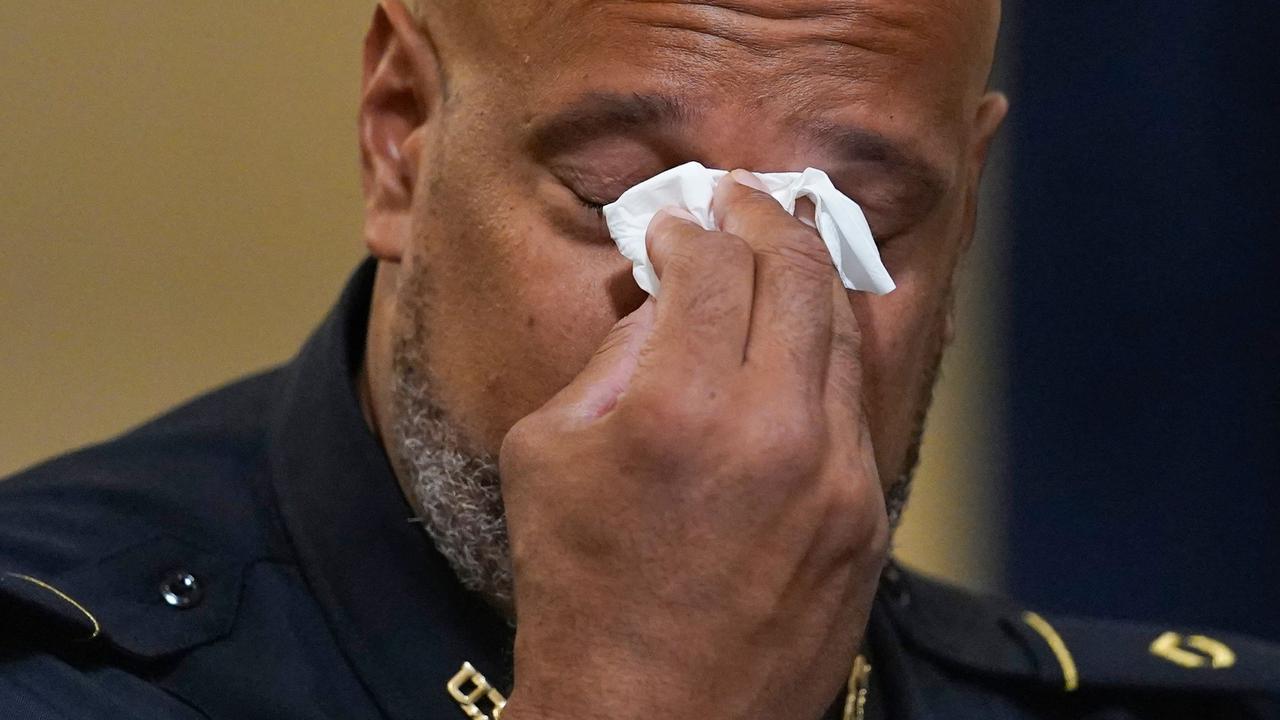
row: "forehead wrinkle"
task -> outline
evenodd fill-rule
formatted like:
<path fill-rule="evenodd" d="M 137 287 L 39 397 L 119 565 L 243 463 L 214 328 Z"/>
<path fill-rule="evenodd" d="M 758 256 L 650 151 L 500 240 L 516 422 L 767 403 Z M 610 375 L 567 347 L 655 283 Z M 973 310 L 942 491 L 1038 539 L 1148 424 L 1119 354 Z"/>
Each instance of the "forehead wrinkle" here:
<path fill-rule="evenodd" d="M 440 32 L 470 36 L 469 44 L 478 44 L 493 51 L 497 45 L 526 53 L 548 43 L 531 42 L 530 34 L 555 41 L 540 49 L 554 53 L 573 39 L 592 35 L 597 14 L 623 14 L 625 21 L 700 34 L 709 40 L 734 43 L 762 55 L 776 54 L 799 43 L 841 45 L 873 53 L 900 54 L 904 52 L 934 56 L 945 50 L 960 50 L 967 60 L 990 61 L 980 50 L 994 44 L 994 32 L 999 23 L 999 0 L 737 0 L 493 0 L 418 0 L 419 16 Z"/>
<path fill-rule="evenodd" d="M 767 57 L 781 57 L 800 46 L 843 48 L 878 54 L 890 55 L 936 43 L 950 28 L 937 28 L 935 20 L 941 15 L 954 19 L 954 14 L 907 7 L 910 3 L 880 4 L 848 0 L 839 3 L 829 0 L 821 2 L 794 0 L 784 3 L 765 3 L 746 0 L 693 1 L 683 0 L 623 0 L 598 4 L 596 9 L 619 14 L 629 23 L 701 35 L 709 43 L 728 43 L 741 46 L 754 54 Z"/>
<path fill-rule="evenodd" d="M 740 64 L 739 51 L 754 57 L 754 62 L 783 63 L 774 71 L 839 75 L 845 80 L 888 80 L 906 68 L 938 64 L 944 56 L 952 69 L 962 65 L 984 86 L 991 52 L 974 54 L 998 24 L 999 0 L 690 0 L 419 0 L 430 26 L 452 36 L 441 44 L 468 46 L 464 54 L 479 66 L 476 77 L 510 76 L 516 82 L 534 68 L 553 74 L 571 57 L 589 58 L 625 41 L 625 27 L 651 30 L 645 47 L 677 68 L 716 72 L 717 66 Z"/>

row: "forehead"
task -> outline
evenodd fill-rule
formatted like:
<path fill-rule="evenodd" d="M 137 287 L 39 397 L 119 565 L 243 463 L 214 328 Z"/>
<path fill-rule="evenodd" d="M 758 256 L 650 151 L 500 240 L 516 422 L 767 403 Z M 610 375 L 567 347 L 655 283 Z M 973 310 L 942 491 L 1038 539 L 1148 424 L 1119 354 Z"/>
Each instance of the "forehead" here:
<path fill-rule="evenodd" d="M 722 0 L 718 2 L 640 2 L 633 0 L 563 0 L 505 5 L 502 11 L 490 10 L 484 31 L 481 73 L 503 85 L 513 101 L 522 96 L 528 112 L 543 112 L 571 104 L 589 93 L 647 93 L 682 98 L 703 117 L 766 117 L 884 125 L 874 129 L 892 135 L 928 129 L 935 134 L 965 117 L 982 88 L 991 53 L 983 52 L 988 14 L 977 10 L 986 0 Z"/>

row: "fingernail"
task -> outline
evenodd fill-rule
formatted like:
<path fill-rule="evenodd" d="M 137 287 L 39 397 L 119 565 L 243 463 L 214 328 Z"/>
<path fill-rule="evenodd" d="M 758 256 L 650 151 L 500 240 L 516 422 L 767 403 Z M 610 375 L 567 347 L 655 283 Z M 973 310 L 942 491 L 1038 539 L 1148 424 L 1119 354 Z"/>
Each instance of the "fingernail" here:
<path fill-rule="evenodd" d="M 699 223 L 698 219 L 686 209 L 676 206 L 668 206 L 660 209 L 659 212 L 684 220 L 695 223 Z"/>
<path fill-rule="evenodd" d="M 816 206 L 812 199 L 807 196 L 801 196 L 796 199 L 794 210 L 794 214 L 802 223 L 811 228 L 817 229 L 816 222 Z"/>
<path fill-rule="evenodd" d="M 733 180 L 742 185 L 761 191 L 767 192 L 767 188 L 761 180 L 753 173 L 743 169 L 735 169 L 728 174 Z"/>

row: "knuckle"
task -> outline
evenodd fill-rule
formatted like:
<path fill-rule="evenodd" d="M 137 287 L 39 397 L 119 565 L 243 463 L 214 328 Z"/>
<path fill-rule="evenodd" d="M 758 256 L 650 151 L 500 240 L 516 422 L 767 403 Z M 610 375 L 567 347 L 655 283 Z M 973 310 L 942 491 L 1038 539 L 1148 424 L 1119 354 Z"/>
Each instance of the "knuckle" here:
<path fill-rule="evenodd" d="M 836 323 L 832 330 L 831 343 L 834 352 L 838 355 L 856 358 L 859 356 L 862 342 L 861 330 L 854 324 Z"/>
<path fill-rule="evenodd" d="M 723 232 L 704 232 L 696 243 L 689 243 L 672 250 L 666 258 L 660 274 L 664 283 L 672 283 L 684 289 L 676 296 L 667 296 L 666 303 L 679 307 L 679 314 L 688 322 L 703 328 L 716 328 L 724 320 L 741 314 L 751 297 L 742 293 L 740 288 L 747 287 L 754 271 L 754 254 L 742 239 Z"/>
<path fill-rule="evenodd" d="M 695 328 L 700 332 L 713 332 L 727 319 L 742 312 L 743 304 L 731 295 L 721 292 L 717 292 L 715 288 L 707 288 L 702 291 L 688 296 L 684 305 L 684 321 L 688 327 Z"/>
<path fill-rule="evenodd" d="M 698 268 L 702 261 L 699 243 L 690 242 L 687 235 L 681 236 L 673 235 L 659 238 L 650 247 L 650 255 L 655 264 L 660 266 L 663 279 L 667 280 L 681 275 L 698 272 Z"/>
<path fill-rule="evenodd" d="M 630 442 L 649 454 L 675 455 L 701 444 L 701 439 L 708 435 L 715 413 L 706 404 L 695 402 L 689 390 L 667 392 L 660 396 L 649 394 L 625 399 L 615 411 L 621 425 L 621 429 Z"/>
<path fill-rule="evenodd" d="M 735 182 L 731 190 L 725 197 L 725 205 L 730 212 L 741 213 L 751 213 L 764 212 L 772 215 L 785 212 L 780 202 L 764 191 L 746 187 Z"/>
<path fill-rule="evenodd" d="M 752 624 L 767 622 L 779 615 L 780 604 L 778 586 L 782 583 L 770 572 L 765 582 L 754 582 L 749 584 L 732 598 L 735 616 L 746 618 Z"/>
<path fill-rule="evenodd" d="M 851 489 L 853 482 L 847 482 L 845 488 L 836 488 L 834 482 L 829 490 L 821 494 L 816 512 L 817 526 L 820 530 L 815 535 L 815 548 L 817 556 L 825 559 L 832 567 L 846 567 L 855 562 L 863 555 L 876 552 L 876 533 L 879 523 L 866 521 L 860 511 L 860 504 Z"/>
<path fill-rule="evenodd" d="M 645 235 L 647 240 L 678 238 L 684 235 L 687 231 L 696 227 L 690 223 L 663 213 L 657 213 L 647 225 Z"/>
<path fill-rule="evenodd" d="M 858 479 L 850 473 L 835 473 L 828 484 L 828 490 L 825 496 L 826 505 L 833 520 L 839 525 L 843 525 L 855 515 L 856 510 L 862 501 L 858 489 Z"/>
<path fill-rule="evenodd" d="M 663 237 L 669 238 L 678 242 L 686 242 L 708 232 L 697 222 L 663 213 L 659 218 L 649 224 L 648 233 Z"/>
<path fill-rule="evenodd" d="M 856 330 L 843 330 L 838 328 L 833 331 L 831 342 L 831 357 L 828 372 L 830 386 L 841 394 L 841 398 L 847 399 L 859 397 L 863 379 L 862 374 L 861 337 Z"/>
<path fill-rule="evenodd" d="M 538 411 L 516 422 L 505 435 L 499 449 L 499 472 L 503 479 L 505 485 L 509 479 L 517 478 L 527 474 L 528 469 L 536 464 L 537 459 L 548 446 L 547 437 L 549 425 Z"/>
<path fill-rule="evenodd" d="M 874 565 L 881 564 L 888 554 L 891 540 L 887 517 L 866 512 L 867 502 L 858 500 L 841 503 L 832 503 L 828 509 L 824 539 L 827 544 L 827 554 L 834 558 L 842 565 L 869 561 Z"/>
<path fill-rule="evenodd" d="M 826 449 L 825 435 L 821 430 L 822 424 L 817 415 L 797 410 L 791 410 L 784 412 L 759 413 L 748 422 L 746 446 L 755 448 L 758 465 L 772 475 L 784 475 L 794 477 L 815 476 L 820 469 Z"/>
<path fill-rule="evenodd" d="M 678 265 L 685 271 L 698 273 L 699 277 L 705 277 L 713 270 L 718 274 L 728 272 L 750 272 L 754 265 L 754 255 L 750 247 L 743 239 L 728 233 L 716 231 L 698 231 L 700 235 L 695 242 L 682 243 L 671 249 L 668 268 Z"/>
<path fill-rule="evenodd" d="M 786 213 L 781 204 L 765 193 L 755 191 L 733 193 L 724 199 L 722 203 L 717 203 L 716 214 L 720 219 L 721 227 L 728 232 L 740 235 L 746 230 L 767 226 Z"/>
<path fill-rule="evenodd" d="M 651 222 L 646 230 L 645 239 L 647 253 L 654 261 L 669 264 L 674 257 L 683 254 L 688 254 L 687 250 L 689 246 L 694 244 L 698 236 L 709 232 L 693 224 L 675 219 L 668 219 L 660 222 Z"/>
<path fill-rule="evenodd" d="M 688 294 L 687 298 L 690 306 L 686 308 L 687 313 L 714 327 L 722 320 L 741 312 L 743 303 L 750 299 L 735 292 L 726 292 L 728 288 L 739 287 L 743 278 L 750 278 L 754 270 L 754 255 L 747 244 L 739 238 L 723 233 L 711 233 L 696 249 L 697 258 L 691 258 L 682 270 L 699 283 L 697 291 Z"/>
<path fill-rule="evenodd" d="M 707 261 L 725 269 L 738 270 L 751 269 L 754 264 L 754 254 L 749 244 L 739 236 L 725 232 L 709 232 L 703 240 L 701 248 Z"/>
<path fill-rule="evenodd" d="M 823 502 L 825 506 L 824 521 L 827 526 L 838 529 L 833 537 L 840 545 L 856 548 L 861 552 L 886 550 L 889 542 L 888 523 L 883 491 L 878 477 L 857 471 L 857 462 L 851 459 L 849 465 L 831 469 L 824 480 Z"/>
<path fill-rule="evenodd" d="M 828 279 L 835 276 L 835 270 L 829 252 L 819 238 L 805 233 L 789 232 L 783 237 L 779 237 L 777 242 L 761 248 L 758 252 L 766 258 L 773 259 L 794 270 L 800 272 L 813 279 Z"/>

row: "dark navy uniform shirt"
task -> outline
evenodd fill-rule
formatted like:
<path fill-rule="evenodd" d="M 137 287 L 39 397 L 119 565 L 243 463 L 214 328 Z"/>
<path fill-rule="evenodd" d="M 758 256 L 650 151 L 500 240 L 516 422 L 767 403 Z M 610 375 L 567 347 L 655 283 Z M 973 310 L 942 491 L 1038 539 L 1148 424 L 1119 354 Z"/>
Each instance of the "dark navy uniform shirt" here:
<path fill-rule="evenodd" d="M 464 590 L 415 520 L 380 446 L 363 419 L 353 382 L 361 362 L 373 271 L 368 262 L 356 274 L 335 309 L 291 363 L 214 392 L 105 444 L 74 452 L 0 482 L 0 720 L 106 718 L 270 720 L 319 719 L 461 720 L 467 716 L 445 685 L 468 662 L 500 693 L 510 689 L 512 630 L 488 605 Z M 1277 718 L 1276 694 L 1280 689 L 1280 650 L 1249 638 L 1183 628 L 1088 621 L 1035 613 L 1006 601 L 974 596 L 893 566 L 887 571 L 872 616 L 866 649 L 871 665 L 867 718 L 1106 718 Z M 583 687 L 585 695 L 608 693 L 610 688 Z M 838 717 L 845 698 L 836 697 L 832 715 Z"/>

